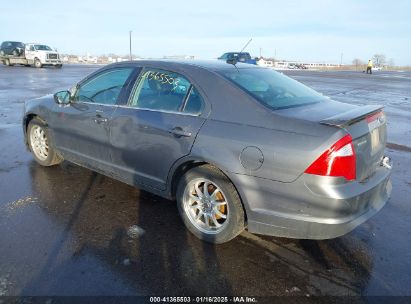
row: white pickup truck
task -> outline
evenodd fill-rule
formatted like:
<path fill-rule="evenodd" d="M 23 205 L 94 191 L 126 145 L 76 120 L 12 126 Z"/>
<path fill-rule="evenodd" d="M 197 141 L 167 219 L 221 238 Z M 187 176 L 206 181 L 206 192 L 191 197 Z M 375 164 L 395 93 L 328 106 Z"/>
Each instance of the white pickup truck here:
<path fill-rule="evenodd" d="M 0 59 L 5 65 L 12 66 L 18 64 L 28 66 L 34 66 L 38 68 L 45 66 L 54 66 L 58 68 L 62 68 L 62 62 L 58 53 L 57 50 L 54 50 L 48 46 L 43 44 L 32 43 L 25 44 L 24 52 L 19 56 L 2 56 Z"/>

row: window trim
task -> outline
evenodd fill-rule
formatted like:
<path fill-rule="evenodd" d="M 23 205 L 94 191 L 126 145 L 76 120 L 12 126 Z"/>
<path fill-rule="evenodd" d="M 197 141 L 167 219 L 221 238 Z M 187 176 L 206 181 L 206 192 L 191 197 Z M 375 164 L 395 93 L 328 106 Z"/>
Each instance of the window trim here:
<path fill-rule="evenodd" d="M 180 104 L 179 110 L 180 112 L 184 112 L 184 110 L 186 106 L 190 96 L 191 92 L 193 88 L 193 86 L 190 81 L 190 85 L 189 89 L 188 89 L 186 94 L 181 105 Z"/>

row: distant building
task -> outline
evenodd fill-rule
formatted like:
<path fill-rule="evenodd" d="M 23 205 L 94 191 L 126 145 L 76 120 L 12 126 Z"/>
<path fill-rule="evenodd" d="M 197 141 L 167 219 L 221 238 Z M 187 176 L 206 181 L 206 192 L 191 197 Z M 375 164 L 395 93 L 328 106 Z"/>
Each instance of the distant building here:
<path fill-rule="evenodd" d="M 265 67 L 272 67 L 274 66 L 274 62 L 271 60 L 265 60 L 265 59 L 261 57 L 261 58 L 257 60 L 257 65 Z"/>

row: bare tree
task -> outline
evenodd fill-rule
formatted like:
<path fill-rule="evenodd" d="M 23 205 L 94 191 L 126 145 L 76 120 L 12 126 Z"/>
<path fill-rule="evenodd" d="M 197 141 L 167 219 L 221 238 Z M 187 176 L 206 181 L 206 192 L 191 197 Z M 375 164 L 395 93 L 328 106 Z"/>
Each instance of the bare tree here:
<path fill-rule="evenodd" d="M 354 65 L 356 69 L 357 71 L 358 66 L 362 66 L 364 63 L 363 61 L 357 58 L 355 58 L 354 60 L 353 58 L 352 65 Z"/>
<path fill-rule="evenodd" d="M 388 62 L 388 64 L 390 67 L 394 67 L 395 65 L 395 63 L 393 58 L 390 58 Z"/>
<path fill-rule="evenodd" d="M 375 54 L 372 59 L 374 63 L 375 66 L 384 66 L 386 63 L 386 56 L 383 54 Z"/>

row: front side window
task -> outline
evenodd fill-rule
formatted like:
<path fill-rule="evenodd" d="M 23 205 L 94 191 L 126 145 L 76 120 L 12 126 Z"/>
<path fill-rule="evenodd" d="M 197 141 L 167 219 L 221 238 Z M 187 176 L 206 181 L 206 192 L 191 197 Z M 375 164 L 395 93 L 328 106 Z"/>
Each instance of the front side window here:
<path fill-rule="evenodd" d="M 178 73 L 157 69 L 145 69 L 142 73 L 134 92 L 134 94 L 129 105 L 138 108 L 147 109 L 176 112 L 180 111 L 183 104 L 186 99 L 186 95 L 190 92 L 191 84 L 187 79 Z"/>
<path fill-rule="evenodd" d="M 116 104 L 118 97 L 126 82 L 133 70 L 133 68 L 119 68 L 117 69 L 112 69 L 99 74 L 92 78 L 88 80 L 84 83 L 79 86 L 74 94 L 73 101 L 82 102 L 89 102 L 103 104 Z"/>
<path fill-rule="evenodd" d="M 221 70 L 219 73 L 227 79 L 237 85 L 263 104 L 268 107 L 275 110 L 278 109 L 289 108 L 325 101 L 326 97 L 309 88 L 301 83 L 270 69 L 258 68 L 245 68 L 240 70 L 233 69 Z"/>
<path fill-rule="evenodd" d="M 223 60 L 226 60 L 228 57 L 228 53 L 226 53 L 224 54 L 217 59 Z"/>

